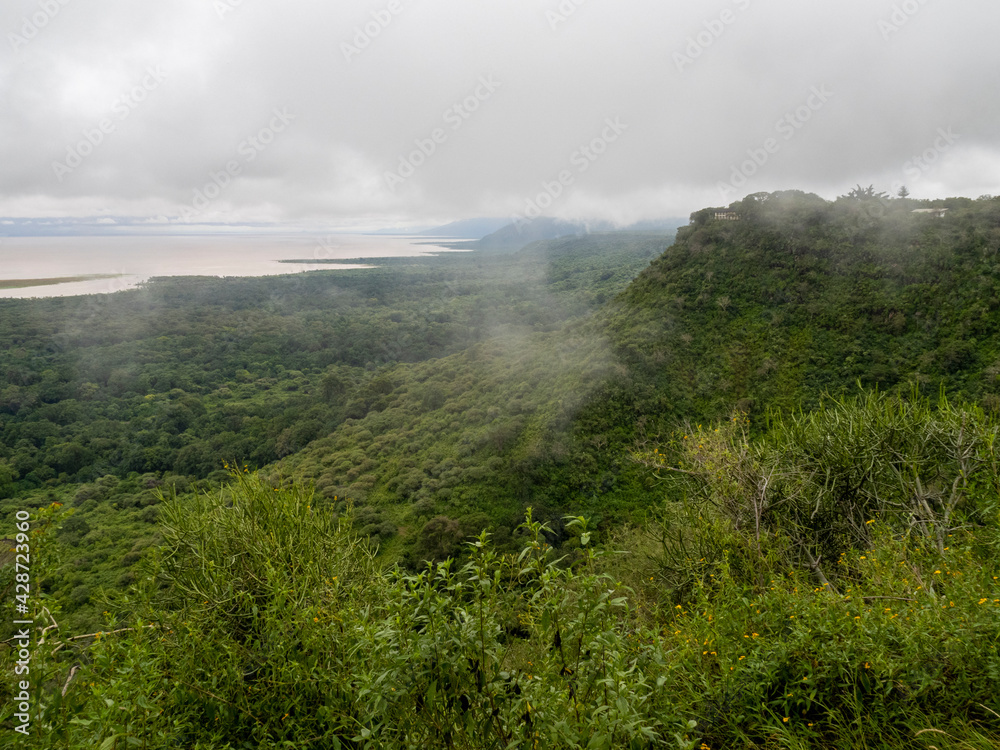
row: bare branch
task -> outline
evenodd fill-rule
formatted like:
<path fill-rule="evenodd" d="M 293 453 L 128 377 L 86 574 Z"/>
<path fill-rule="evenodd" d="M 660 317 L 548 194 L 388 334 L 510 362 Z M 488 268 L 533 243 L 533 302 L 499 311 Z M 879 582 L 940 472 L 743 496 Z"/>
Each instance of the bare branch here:
<path fill-rule="evenodd" d="M 71 669 L 62 689 L 61 693 L 62 697 L 65 697 L 71 682 L 74 678 L 80 667 L 79 665 L 74 665 Z"/>

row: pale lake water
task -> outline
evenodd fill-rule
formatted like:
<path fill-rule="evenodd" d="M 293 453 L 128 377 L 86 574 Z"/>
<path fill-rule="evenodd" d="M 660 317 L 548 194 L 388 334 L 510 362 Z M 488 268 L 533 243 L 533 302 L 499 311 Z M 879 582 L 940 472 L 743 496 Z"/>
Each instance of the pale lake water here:
<path fill-rule="evenodd" d="M 416 256 L 449 251 L 443 247 L 427 244 L 434 238 L 424 237 L 345 234 L 316 236 L 312 235 L 231 235 L 162 236 L 0 237 L 0 280 L 47 279 L 88 275 L 112 275 L 116 277 L 13 289 L 0 289 L 0 298 L 17 298 L 67 296 L 122 291 L 157 276 L 262 276 L 365 267 L 361 264 L 287 264 L 278 261 L 298 259 L 319 260 Z"/>

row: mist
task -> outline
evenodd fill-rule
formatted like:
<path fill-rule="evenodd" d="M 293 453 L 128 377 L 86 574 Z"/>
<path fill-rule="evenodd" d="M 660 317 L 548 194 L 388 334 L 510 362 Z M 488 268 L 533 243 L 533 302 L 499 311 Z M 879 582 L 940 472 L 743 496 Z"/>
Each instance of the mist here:
<path fill-rule="evenodd" d="M 5 108 L 0 124 L 0 217 L 139 217 L 159 231 L 206 223 L 278 222 L 305 227 L 361 229 L 442 222 L 478 216 L 522 216 L 535 204 L 548 216 L 629 224 L 731 202 L 749 193 L 794 188 L 833 198 L 857 183 L 889 189 L 906 184 L 914 198 L 1000 193 L 1000 104 L 991 94 L 1000 82 L 1000 54 L 992 38 L 1000 20 L 1000 6 L 984 0 L 947 4 L 913 0 L 827 4 L 736 0 L 663 4 L 640 0 L 623 8 L 606 0 L 512 0 L 504 5 L 386 0 L 335 5 L 305 0 L 294 9 L 260 2 L 165 0 L 152 6 L 116 0 L 11 0 L 0 11 L 0 86 Z"/>

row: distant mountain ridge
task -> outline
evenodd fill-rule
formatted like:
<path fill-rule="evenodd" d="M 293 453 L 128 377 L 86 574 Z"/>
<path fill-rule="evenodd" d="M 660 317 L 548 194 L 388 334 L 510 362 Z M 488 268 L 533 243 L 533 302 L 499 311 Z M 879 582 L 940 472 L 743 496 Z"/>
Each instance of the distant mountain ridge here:
<path fill-rule="evenodd" d="M 509 218 L 474 218 L 452 222 L 445 225 L 417 232 L 422 236 L 458 238 L 479 239 L 497 231 L 509 223 Z"/>
<path fill-rule="evenodd" d="M 650 232 L 671 234 L 688 223 L 688 218 L 672 218 L 645 221 L 626 226 L 620 226 L 607 221 L 572 222 L 549 217 L 516 222 L 510 222 L 506 220 L 480 219 L 458 222 L 419 233 L 426 236 L 446 237 L 474 237 L 473 228 L 480 229 L 503 220 L 502 225 L 475 241 L 441 245 L 458 249 L 472 249 L 488 251 L 509 252 L 518 250 L 534 242 L 576 236 L 584 236 L 595 233 L 632 232 Z"/>

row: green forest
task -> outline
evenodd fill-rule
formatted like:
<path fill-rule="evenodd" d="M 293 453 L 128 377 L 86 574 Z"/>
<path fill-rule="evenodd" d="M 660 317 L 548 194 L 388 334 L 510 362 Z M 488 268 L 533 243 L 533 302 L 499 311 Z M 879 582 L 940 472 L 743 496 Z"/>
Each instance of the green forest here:
<path fill-rule="evenodd" d="M 752 195 L 724 209 L 705 208 L 676 233 L 606 232 L 534 242 L 516 251 L 482 250 L 380 260 L 376 266 L 253 278 L 164 278 L 112 295 L 0 301 L 0 584 L 4 597 L 0 733 L 12 748 L 692 748 L 996 748 L 1000 742 L 1000 198 L 890 199 L 860 189 L 833 201 L 797 191 Z M 942 218 L 914 208 L 947 208 Z"/>

